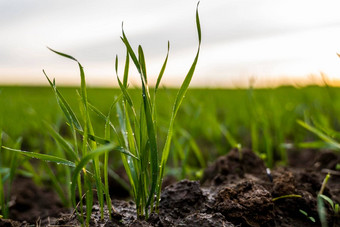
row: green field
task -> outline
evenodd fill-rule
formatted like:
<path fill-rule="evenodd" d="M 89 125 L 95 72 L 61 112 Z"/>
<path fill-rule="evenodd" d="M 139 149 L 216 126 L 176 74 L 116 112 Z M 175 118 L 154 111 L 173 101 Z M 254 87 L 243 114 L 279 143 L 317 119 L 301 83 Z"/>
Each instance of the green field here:
<path fill-rule="evenodd" d="M 284 87 L 273 89 L 190 89 L 187 94 L 176 120 L 175 127 L 175 139 L 172 149 L 178 149 L 178 143 L 190 147 L 182 149 L 188 152 L 200 152 L 204 157 L 204 163 L 193 163 L 204 165 L 213 160 L 219 155 L 227 153 L 231 149 L 232 145 L 229 138 L 233 139 L 243 147 L 253 148 L 257 152 L 261 154 L 268 154 L 273 153 L 273 161 L 284 161 L 284 145 L 288 143 L 296 147 L 307 145 L 300 143 L 317 140 L 317 137 L 310 133 L 296 122 L 299 119 L 323 128 L 327 131 L 339 130 L 339 122 L 338 118 L 340 111 L 339 99 L 340 93 L 339 88 L 313 86 L 304 88 Z M 62 112 L 58 106 L 52 89 L 48 87 L 1 87 L 0 100 L 1 107 L 0 112 L 1 119 L 0 128 L 13 139 L 23 136 L 23 143 L 25 149 L 34 150 L 39 149 L 48 132 L 42 128 L 41 121 L 44 120 L 51 124 L 67 130 Z M 157 119 L 160 129 L 158 133 L 163 141 L 167 129 L 171 111 L 171 106 L 177 91 L 173 89 L 160 89 L 156 102 L 158 114 Z M 89 101 L 104 113 L 108 112 L 111 103 L 120 93 L 119 89 L 88 88 Z M 60 88 L 61 92 L 78 115 L 79 113 L 79 96 L 76 88 Z M 93 113 L 95 134 L 104 135 L 103 121 Z M 133 98 L 138 104 L 141 91 L 138 89 L 130 90 Z M 117 121 L 114 114 L 111 118 L 113 122 Z M 339 135 L 335 132 L 331 135 L 336 137 Z"/>
<path fill-rule="evenodd" d="M 233 148 L 250 148 L 261 157 L 269 168 L 279 165 L 287 165 L 288 157 L 287 150 L 300 152 L 307 148 L 330 148 L 336 150 L 340 150 L 339 138 L 339 89 L 327 86 L 323 87 L 312 86 L 303 88 L 283 87 L 272 89 L 189 89 L 178 113 L 172 131 L 172 141 L 168 143 L 169 123 L 173 117 L 173 103 L 178 99 L 177 90 L 163 88 L 158 91 L 156 100 L 152 88 L 147 101 L 141 88 L 130 89 L 125 95 L 124 86 L 120 89 L 88 88 L 84 97 L 84 90 L 70 87 L 55 89 L 48 87 L 0 87 L 0 102 L 1 155 L 0 164 L 0 199 L 3 217 L 8 217 L 8 208 L 9 194 L 5 193 L 4 188 L 10 188 L 15 178 L 20 175 L 32 178 L 37 185 L 52 185 L 65 207 L 76 206 L 76 194 L 83 194 L 86 199 L 86 221 L 81 219 L 82 224 L 89 221 L 93 199 L 92 188 L 96 185 L 98 198 L 103 214 L 104 202 L 111 204 L 108 185 L 108 177 L 112 177 L 124 187 L 129 190 L 137 205 L 138 215 L 146 215 L 154 209 L 149 204 L 157 204 L 159 200 L 153 201 L 153 194 L 147 194 L 150 189 L 160 193 L 160 184 L 154 185 L 154 181 L 162 182 L 162 175 L 171 175 L 179 179 L 200 179 L 205 167 L 219 156 L 226 154 Z M 129 180 L 130 186 L 115 173 L 115 169 L 124 166 Z M 169 150 L 168 162 L 161 162 Z M 160 171 L 160 175 L 154 175 L 155 168 Z M 117 104 L 112 104 L 115 99 Z"/>

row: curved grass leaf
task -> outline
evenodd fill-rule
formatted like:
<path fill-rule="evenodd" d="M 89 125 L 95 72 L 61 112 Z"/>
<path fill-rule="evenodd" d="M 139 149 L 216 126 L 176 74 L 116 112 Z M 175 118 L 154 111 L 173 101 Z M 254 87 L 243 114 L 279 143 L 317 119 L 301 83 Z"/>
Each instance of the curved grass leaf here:
<path fill-rule="evenodd" d="M 322 194 L 319 195 L 319 196 L 330 204 L 333 210 L 334 210 L 334 203 L 329 197 Z"/>
<path fill-rule="evenodd" d="M 157 147 L 155 127 L 156 127 L 156 123 L 153 119 L 150 94 L 148 88 L 147 80 L 146 71 L 145 59 L 143 50 L 140 45 L 138 49 L 139 59 L 139 63 L 141 75 L 142 89 L 142 94 L 144 107 L 144 111 L 147 129 L 148 139 L 149 144 L 150 148 L 150 154 L 149 154 L 145 154 L 145 158 L 150 155 L 151 175 L 151 186 L 145 207 L 145 212 L 147 217 L 148 208 L 150 204 L 154 197 L 154 194 L 156 190 L 159 171 L 158 158 L 158 151 Z"/>
<path fill-rule="evenodd" d="M 193 152 L 199 163 L 202 168 L 205 168 L 205 161 L 201 151 L 200 150 L 197 144 L 189 132 L 182 128 L 181 127 L 180 132 L 189 142 L 189 144 Z"/>
<path fill-rule="evenodd" d="M 77 153 L 76 153 L 71 145 L 57 132 L 46 122 L 44 120 L 44 123 L 45 127 L 50 134 L 56 141 L 56 142 L 60 144 L 63 149 L 74 159 L 72 160 L 79 160 Z"/>
<path fill-rule="evenodd" d="M 161 186 L 164 174 L 165 165 L 167 161 L 169 155 L 171 142 L 173 133 L 173 129 L 174 121 L 175 119 L 180 106 L 184 98 L 190 83 L 196 67 L 200 51 L 201 41 L 201 29 L 200 25 L 198 9 L 199 3 L 197 4 L 196 13 L 196 23 L 199 43 L 198 44 L 198 48 L 197 53 L 193 62 L 184 80 L 176 97 L 171 116 L 166 140 L 163 150 L 160 166 L 160 175 L 158 184 L 157 207 L 158 205 L 160 194 L 160 186 Z"/>
<path fill-rule="evenodd" d="M 174 116 L 175 117 L 182 102 L 184 98 L 190 83 L 197 64 L 198 59 L 200 50 L 201 42 L 201 30 L 198 11 L 199 2 L 198 2 L 196 10 L 196 22 L 198 37 L 198 41 L 199 41 L 197 53 L 193 63 L 183 82 L 177 95 L 176 98 L 174 106 L 173 114 Z"/>
<path fill-rule="evenodd" d="M 108 120 L 108 123 L 109 125 L 113 130 L 116 134 L 118 134 L 116 128 L 110 120 L 111 119 L 107 119 L 107 117 L 100 111 L 94 106 L 89 102 L 88 105 L 89 108 L 101 118 L 106 121 Z M 110 113 L 111 111 L 117 102 L 118 102 L 122 99 L 123 95 L 124 94 L 120 94 L 113 102 L 111 105 L 110 109 Z"/>
<path fill-rule="evenodd" d="M 159 74 L 157 78 L 157 81 L 154 89 L 154 93 L 152 107 L 152 112 L 154 120 L 156 121 L 156 96 L 158 89 L 159 86 L 165 70 L 167 64 L 169 53 L 170 47 L 170 43 L 168 40 L 168 45 L 166 57 L 163 64 Z"/>
<path fill-rule="evenodd" d="M 72 56 L 69 55 L 52 49 L 48 47 L 47 47 L 48 49 L 57 54 L 61 56 L 72 60 L 77 62 L 80 71 L 81 83 L 81 90 L 83 102 L 86 107 L 87 105 L 87 98 L 86 85 L 84 71 L 82 66 L 77 59 Z"/>
<path fill-rule="evenodd" d="M 93 204 L 93 198 L 92 187 L 91 180 L 87 178 L 89 178 L 89 176 L 85 175 L 84 177 L 85 185 L 84 183 L 85 187 L 86 193 L 85 191 L 86 197 L 86 226 L 89 226 L 90 221 L 92 212 Z M 100 187 L 99 189 L 97 185 L 97 190 L 99 191 Z M 101 189 L 100 192 L 101 194 Z M 103 219 L 102 217 L 101 219 Z M 102 205 L 101 206 L 102 208 Z M 102 211 L 101 212 L 102 214 Z"/>
<path fill-rule="evenodd" d="M 88 113 L 88 102 L 86 84 L 85 78 L 85 74 L 82 66 L 79 62 L 78 60 L 71 56 L 60 52 L 58 52 L 49 48 L 52 51 L 64 57 L 68 58 L 77 62 L 79 68 L 81 80 L 81 92 L 82 102 L 84 106 L 84 113 L 83 119 L 85 123 L 84 126 L 83 141 L 83 146 L 82 151 L 83 155 L 87 154 L 87 140 L 88 138 L 92 139 L 91 148 L 96 149 L 97 144 L 96 146 L 95 140 L 99 140 L 102 143 L 107 143 L 101 139 L 97 138 L 94 136 L 88 136 L 90 135 L 94 135 L 93 126 L 92 128 L 91 120 Z M 103 195 L 102 191 L 103 191 L 101 183 L 101 179 L 99 163 L 99 160 L 96 156 L 93 161 L 94 163 L 95 174 L 96 176 L 95 178 L 96 182 L 98 198 L 100 204 L 101 212 L 101 217 L 103 220 Z M 87 194 L 86 199 L 87 203 L 92 201 L 92 192 L 93 191 L 85 193 Z M 88 221 L 88 217 L 87 215 L 87 219 Z"/>
<path fill-rule="evenodd" d="M 170 47 L 170 43 L 168 40 L 168 45 L 167 54 L 163 64 L 160 72 L 158 76 L 156 84 L 154 93 L 156 93 L 159 86 L 165 70 L 167 64 L 169 53 Z"/>
<path fill-rule="evenodd" d="M 130 157 L 123 155 L 121 155 L 122 161 L 132 187 L 134 198 L 137 198 L 137 192 L 136 188 L 138 187 L 137 184 L 138 180 L 137 179 L 137 172 L 135 168 L 134 164 Z M 121 126 L 121 131 L 123 138 L 123 143 L 125 147 L 129 147 L 129 141 L 127 133 L 126 125 L 125 116 L 120 106 L 120 105 L 117 104 L 117 114 L 119 122 Z M 124 100 L 123 103 L 124 109 L 126 105 L 125 106 Z"/>
<path fill-rule="evenodd" d="M 131 57 L 139 73 L 141 73 L 140 69 L 139 62 L 130 44 L 128 41 L 128 40 L 124 32 L 123 26 L 123 22 L 122 24 L 122 33 L 123 37 L 121 37 L 121 39 L 125 45 L 129 54 Z"/>
<path fill-rule="evenodd" d="M 87 138 L 91 140 L 92 141 L 96 142 L 96 143 L 104 145 L 107 144 L 111 143 L 110 141 L 104 138 L 94 135 L 88 133 L 87 136 Z M 76 130 L 83 136 L 84 136 L 84 132 L 80 130 Z"/>
<path fill-rule="evenodd" d="M 60 184 L 58 181 L 56 176 L 55 175 L 55 174 L 47 163 L 44 163 L 43 168 L 44 166 L 45 171 L 49 177 L 50 181 L 51 180 L 54 190 L 56 191 L 62 202 L 66 207 L 70 204 L 68 198 L 66 197 L 61 185 Z"/>
<path fill-rule="evenodd" d="M 125 130 L 123 133 L 127 134 L 126 135 L 127 140 L 130 153 L 139 157 L 139 152 L 137 147 L 136 146 L 136 142 L 135 140 L 133 131 L 132 126 L 130 122 L 128 110 L 126 106 L 126 104 L 124 104 L 125 124 Z"/>
<path fill-rule="evenodd" d="M 123 84 L 126 89 L 127 87 L 128 80 L 129 66 L 129 54 L 127 50 L 126 55 L 125 66 L 124 71 Z"/>
<path fill-rule="evenodd" d="M 11 152 L 10 157 L 10 167 L 9 165 L 10 170 L 9 177 L 9 191 L 11 191 L 11 187 L 17 172 L 18 168 L 20 164 L 18 158 L 18 156 L 16 152 Z M 22 141 L 22 137 L 19 137 L 15 142 L 15 143 L 13 147 L 15 148 L 13 149 L 17 149 L 21 147 Z"/>
<path fill-rule="evenodd" d="M 66 101 L 62 95 L 56 87 L 55 83 L 53 80 L 53 84 L 43 69 L 43 72 L 48 81 L 53 89 L 54 90 L 58 105 L 62 110 L 66 118 L 70 125 L 74 125 L 78 130 L 82 130 L 82 128 L 76 116 L 69 105 Z"/>
<path fill-rule="evenodd" d="M 77 182 L 80 175 L 80 173 L 83 169 L 88 163 L 91 160 L 108 151 L 112 150 L 116 147 L 115 145 L 111 143 L 100 147 L 95 150 L 92 151 L 85 155 L 75 167 L 74 171 L 73 171 L 71 187 L 71 199 L 73 203 L 74 207 L 76 204 L 75 205 L 75 200 L 76 182 Z"/>
<path fill-rule="evenodd" d="M 316 135 L 321 139 L 332 146 L 333 147 L 338 151 L 340 150 L 340 144 L 336 141 L 325 134 L 321 131 L 314 127 L 300 120 L 297 120 L 297 123 L 301 125 L 301 126 L 305 128 Z"/>
<path fill-rule="evenodd" d="M 315 218 L 308 215 L 307 212 L 306 212 L 303 210 L 299 209 L 299 212 L 303 214 L 305 216 L 311 221 L 315 223 L 316 222 Z"/>
<path fill-rule="evenodd" d="M 0 200 L 1 214 L 4 215 L 5 218 L 8 218 L 8 208 L 7 203 L 5 197 L 4 183 L 4 179 L 3 174 L 9 173 L 10 172 L 9 168 L 4 168 L 2 165 L 2 160 L 0 160 Z M 0 152 L 1 154 L 2 142 L 3 132 L 1 128 L 0 130 Z M 4 217 L 0 215 L 0 218 Z M 1 159 L 3 157 L 2 155 Z"/>
<path fill-rule="evenodd" d="M 224 125 L 220 125 L 220 129 L 222 133 L 222 134 L 226 139 L 228 141 L 232 148 L 240 148 L 241 146 L 240 144 L 236 142 L 236 140 L 232 135 L 228 129 L 227 131 L 227 129 Z"/>
<path fill-rule="evenodd" d="M 106 152 L 104 158 L 104 184 L 105 196 L 108 209 L 109 213 L 109 218 L 111 218 L 112 208 L 112 204 L 109 192 L 109 185 L 108 176 L 108 172 L 109 166 L 108 168 L 109 156 L 109 152 Z M 113 106 L 113 103 L 106 118 L 105 125 L 105 137 L 108 141 L 110 138 L 110 129 L 109 125 L 110 121 L 110 117 Z"/>
<path fill-rule="evenodd" d="M 61 56 L 68 58 L 77 62 L 78 62 L 78 60 L 71 56 L 60 52 L 54 50 L 49 47 L 47 47 L 49 50 Z"/>
<path fill-rule="evenodd" d="M 124 86 L 120 79 L 119 78 L 117 74 L 117 80 L 122 92 L 124 96 L 124 97 L 130 106 L 131 107 L 133 107 L 133 103 L 131 98 L 127 91 L 127 90 Z"/>
<path fill-rule="evenodd" d="M 317 197 L 317 209 L 319 217 L 321 224 L 322 227 L 326 227 L 328 226 L 327 221 L 327 216 L 326 211 L 322 197 L 320 197 L 320 193 Z"/>
<path fill-rule="evenodd" d="M 141 75 L 142 75 L 145 81 L 145 84 L 147 84 L 147 77 L 146 66 L 144 53 L 142 48 L 141 45 L 139 45 L 138 50 L 138 54 L 139 58 L 138 58 L 140 70 L 141 71 Z"/>
<path fill-rule="evenodd" d="M 136 122 L 136 127 L 139 127 L 137 120 L 137 117 L 133 102 L 132 101 L 132 100 L 128 92 L 127 91 L 127 87 L 124 87 L 124 86 L 118 76 L 117 74 L 117 80 L 121 90 L 123 94 L 124 100 L 126 100 L 130 107 L 132 111 L 134 119 L 135 124 Z"/>
<path fill-rule="evenodd" d="M 88 138 L 93 141 L 97 142 L 99 144 L 103 144 L 101 145 L 108 144 L 110 143 L 110 141 L 101 137 L 90 134 L 88 134 Z"/>
<path fill-rule="evenodd" d="M 24 151 L 10 148 L 3 146 L 2 147 L 3 149 L 15 152 L 26 156 L 31 158 L 35 158 L 43 161 L 52 162 L 59 164 L 66 165 L 66 166 L 75 167 L 75 163 L 67 160 L 65 159 L 50 155 L 37 153 L 33 152 Z"/>
<path fill-rule="evenodd" d="M 289 195 L 285 195 L 277 197 L 272 199 L 273 202 L 281 199 L 288 198 L 302 198 L 302 196 L 301 195 L 291 194 Z"/>
<path fill-rule="evenodd" d="M 311 141 L 309 142 L 302 142 L 297 144 L 297 147 L 300 148 L 305 148 L 322 149 L 335 149 L 337 148 L 328 143 L 323 141 Z"/>

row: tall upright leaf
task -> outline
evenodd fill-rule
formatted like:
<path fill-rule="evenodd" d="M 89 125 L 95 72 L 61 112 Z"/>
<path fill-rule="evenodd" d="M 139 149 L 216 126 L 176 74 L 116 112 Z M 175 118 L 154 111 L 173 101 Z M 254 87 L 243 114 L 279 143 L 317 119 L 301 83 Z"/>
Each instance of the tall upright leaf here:
<path fill-rule="evenodd" d="M 173 108 L 170 120 L 167 136 L 165 144 L 163 150 L 160 166 L 160 172 L 158 185 L 157 206 L 158 206 L 160 194 L 160 188 L 162 184 L 164 173 L 165 165 L 167 161 L 169 155 L 172 136 L 173 134 L 173 129 L 174 121 L 175 119 L 180 106 L 184 98 L 190 83 L 196 67 L 200 51 L 201 41 L 201 30 L 199 16 L 198 11 L 198 7 L 199 3 L 197 4 L 196 13 L 196 24 L 198 36 L 198 42 L 199 40 L 197 52 L 194 60 L 177 94 Z"/>

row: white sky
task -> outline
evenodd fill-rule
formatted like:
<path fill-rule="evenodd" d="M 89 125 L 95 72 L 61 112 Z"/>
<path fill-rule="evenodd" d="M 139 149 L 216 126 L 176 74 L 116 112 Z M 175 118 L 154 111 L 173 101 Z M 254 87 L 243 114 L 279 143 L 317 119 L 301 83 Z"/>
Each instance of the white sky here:
<path fill-rule="evenodd" d="M 196 54 L 197 40 L 195 17 L 196 0 L 174 0 L 170 1 L 156 0 L 133 1 L 129 0 L 122 1 L 112 0 L 99 1 L 77 0 L 70 1 L 34 0 L 0 0 L 0 84 L 48 84 L 42 72 L 44 68 L 48 75 L 56 78 L 57 84 L 79 84 L 79 74 L 76 64 L 49 51 L 46 46 L 71 55 L 78 59 L 84 67 L 89 85 L 115 85 L 114 60 L 116 53 L 122 63 L 125 58 L 125 48 L 120 39 L 122 20 L 127 37 L 135 49 L 140 43 L 144 48 L 150 81 L 155 80 L 165 57 L 168 39 L 171 45 L 168 66 L 162 81 L 164 85 L 176 85 L 183 80 Z M 202 42 L 201 53 L 196 71 L 192 82 L 192 86 L 248 86 L 250 78 L 256 78 L 256 85 L 276 85 L 281 83 L 298 84 L 318 82 L 321 77 L 319 72 L 324 72 L 332 82 L 340 79 L 340 60 L 335 53 L 340 53 L 340 1 L 286 0 L 201 0 L 199 10 L 202 29 Z M 138 84 L 136 71 L 131 69 L 131 84 Z"/>

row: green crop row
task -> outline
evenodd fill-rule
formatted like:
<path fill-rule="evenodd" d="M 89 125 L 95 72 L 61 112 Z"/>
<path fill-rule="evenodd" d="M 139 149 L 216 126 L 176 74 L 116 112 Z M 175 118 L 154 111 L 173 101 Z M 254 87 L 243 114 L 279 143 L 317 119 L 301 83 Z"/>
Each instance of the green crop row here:
<path fill-rule="evenodd" d="M 317 148 L 323 144 L 311 143 L 318 138 L 295 122 L 301 120 L 316 124 L 316 126 L 332 130 L 332 136 L 336 137 L 340 127 L 338 117 L 340 113 L 340 89 L 335 87 L 328 87 L 311 86 L 302 88 L 290 87 L 282 87 L 271 89 L 189 89 L 182 107 L 178 113 L 174 135 L 178 142 L 193 140 L 204 157 L 205 162 L 214 160 L 217 156 L 228 152 L 233 145 L 226 135 L 231 135 L 233 139 L 244 147 L 252 148 L 260 154 L 266 154 L 268 148 L 273 151 L 273 161 L 283 161 L 285 157 L 285 152 L 281 153 L 279 149 L 285 150 L 291 147 L 304 147 L 313 146 Z M 0 127 L 8 135 L 13 138 L 23 137 L 23 148 L 31 150 L 41 149 L 48 140 L 46 131 L 40 123 L 41 118 L 54 124 L 56 129 L 66 136 L 70 134 L 61 111 L 57 104 L 52 90 L 47 87 L 0 87 Z M 165 141 L 167 122 L 170 118 L 171 108 L 169 104 L 174 102 L 177 89 L 162 88 L 157 91 L 157 115 L 159 140 Z M 96 103 L 96 107 L 103 113 L 108 113 L 112 102 L 120 93 L 120 89 L 96 88 L 88 88 L 88 98 L 91 103 Z M 77 115 L 81 113 L 78 107 L 78 97 L 75 88 L 58 88 Z M 102 137 L 104 136 L 104 129 L 101 118 L 91 112 L 94 130 Z M 139 88 L 129 88 L 130 95 L 135 104 L 136 109 L 140 109 Z M 112 114 L 111 121 L 116 124 L 118 120 Z M 151 87 L 150 92 L 154 92 Z M 192 145 L 189 150 L 193 150 Z"/>
<path fill-rule="evenodd" d="M 158 210 L 163 179 L 173 136 L 175 119 L 182 103 L 194 73 L 199 56 L 201 41 L 201 30 L 197 4 L 196 15 L 196 24 L 198 36 L 198 48 L 195 58 L 184 79 L 172 105 L 171 116 L 168 122 L 166 139 L 162 149 L 159 148 L 156 114 L 157 110 L 156 95 L 167 64 L 170 46 L 169 41 L 166 58 L 158 76 L 157 83 L 151 95 L 149 88 L 146 64 L 143 48 L 138 46 L 138 55 L 133 51 L 122 27 L 122 39 L 127 51 L 123 78 L 122 82 L 118 74 L 118 56 L 115 66 L 120 93 L 112 102 L 108 112 L 103 113 L 95 106 L 97 99 L 93 103 L 89 100 L 84 69 L 80 62 L 72 56 L 49 48 L 52 52 L 75 62 L 79 68 L 81 84 L 77 94 L 78 113 L 76 113 L 57 86 L 55 79 L 51 80 L 43 69 L 43 72 L 52 89 L 57 103 L 66 121 L 67 133 L 63 133 L 60 128 L 52 126 L 46 121 L 36 118 L 35 120 L 37 128 L 49 134 L 56 143 L 56 147 L 47 147 L 47 141 L 42 142 L 43 149 L 35 151 L 27 151 L 22 143 L 12 145 L 5 141 L 4 146 L 0 144 L 3 163 L 0 163 L 0 200 L 1 210 L 4 217 L 8 217 L 9 192 L 21 159 L 26 172 L 31 176 L 35 175 L 37 183 L 43 179 L 35 172 L 35 168 L 46 173 L 53 186 L 66 206 L 70 205 L 70 200 L 83 225 L 89 226 L 94 200 L 94 191 L 96 191 L 102 220 L 104 216 L 105 201 L 107 206 L 109 217 L 114 211 L 109 192 L 108 180 L 109 170 L 109 153 L 114 151 L 120 155 L 130 183 L 132 194 L 136 204 L 137 216 L 148 218 L 150 213 Z M 142 89 L 139 94 L 138 107 L 136 107 L 129 90 L 129 64 L 131 58 L 140 76 Z M 103 135 L 96 133 L 93 121 L 93 114 L 101 120 Z M 45 162 L 33 166 L 27 159 L 37 159 Z M 54 170 L 51 164 L 56 164 L 65 168 L 61 170 Z M 111 121 L 111 112 L 116 112 L 115 122 Z M 4 126 L 8 124 L 7 118 L 3 118 Z M 34 111 L 29 111 L 32 116 L 37 117 Z M 5 191 L 4 183 L 10 189 Z M 5 168 L 7 161 L 12 164 Z M 1 144 L 3 138 L 1 129 Z"/>

